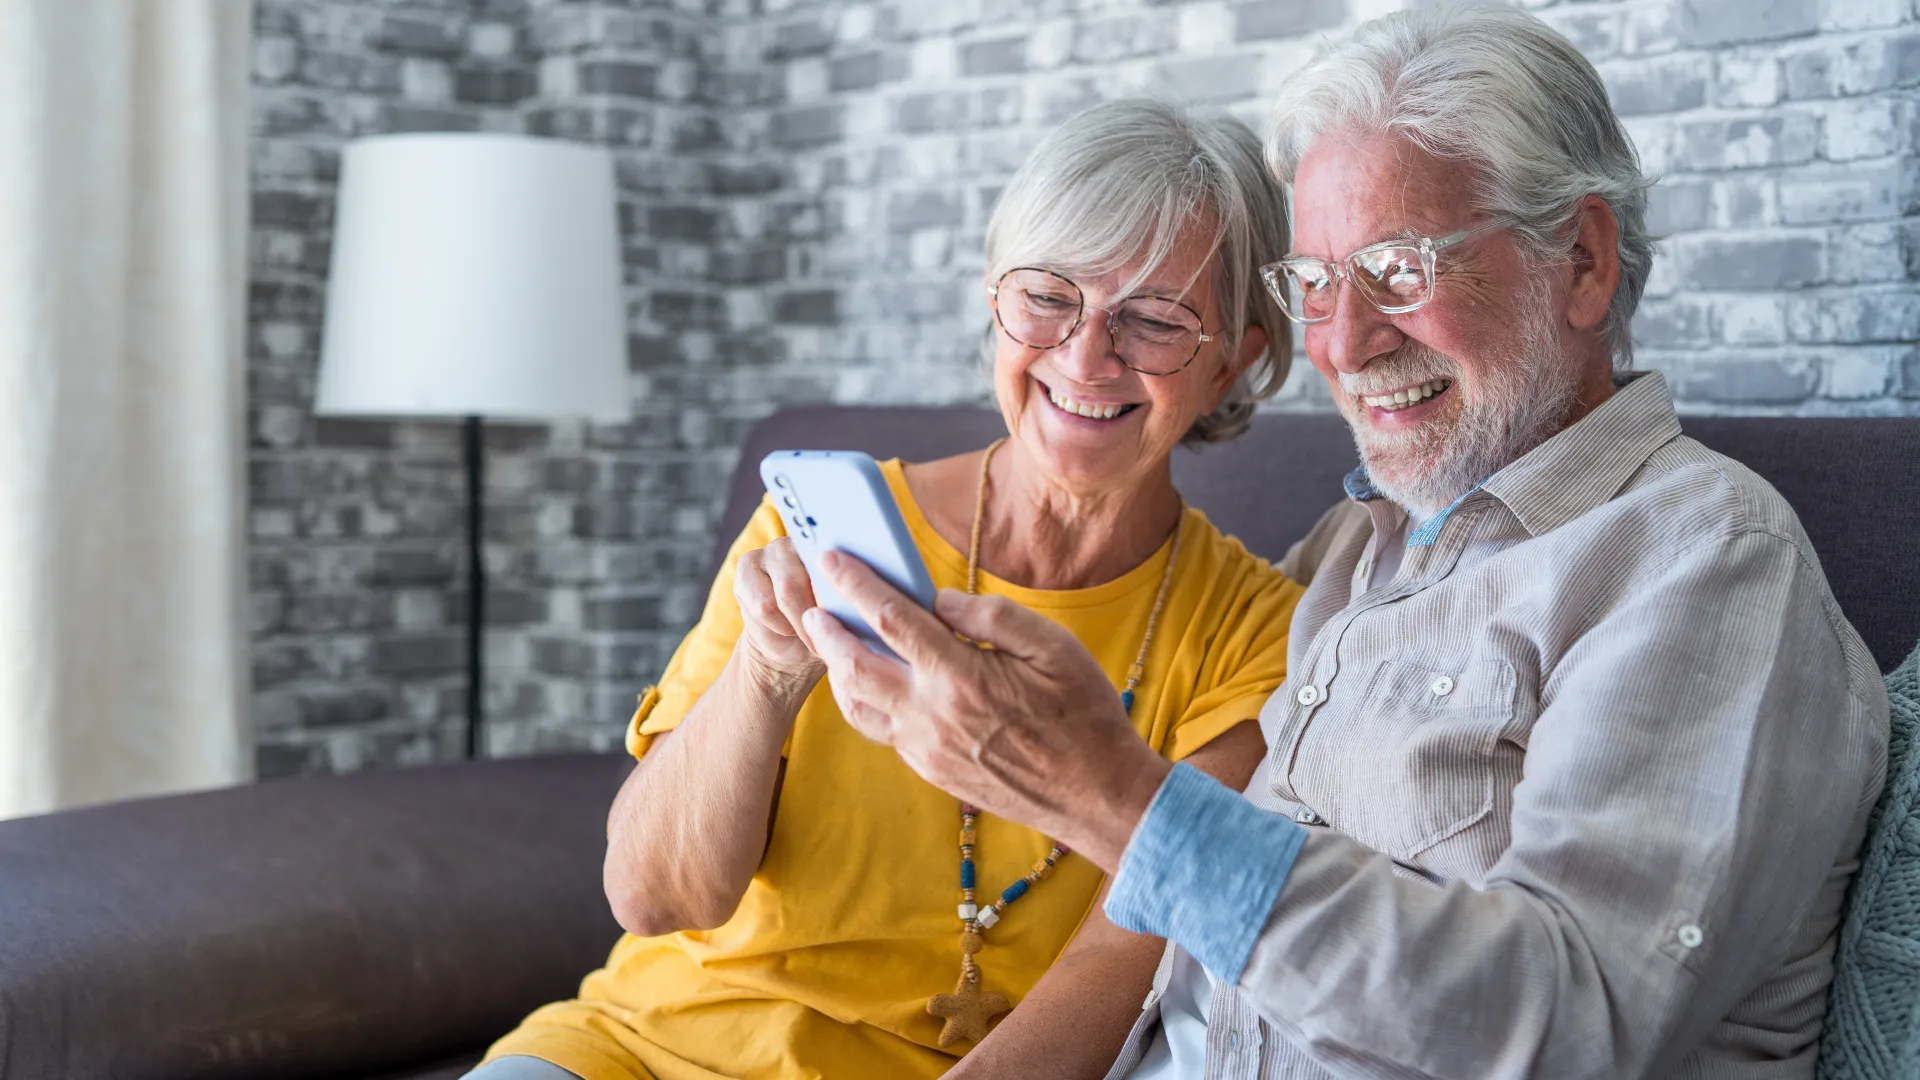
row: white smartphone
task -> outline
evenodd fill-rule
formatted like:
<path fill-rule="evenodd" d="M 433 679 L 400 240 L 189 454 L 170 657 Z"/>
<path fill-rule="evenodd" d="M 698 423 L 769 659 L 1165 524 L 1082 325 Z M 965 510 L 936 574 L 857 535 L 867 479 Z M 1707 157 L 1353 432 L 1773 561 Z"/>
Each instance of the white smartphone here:
<path fill-rule="evenodd" d="M 890 656 L 895 655 L 843 597 L 826 583 L 818 561 L 826 551 L 836 550 L 860 559 L 880 576 L 924 608 L 931 611 L 935 594 L 933 583 L 885 479 L 873 457 L 858 451 L 784 450 L 768 454 L 759 465 L 762 480 L 811 579 L 816 602 L 877 651 Z"/>

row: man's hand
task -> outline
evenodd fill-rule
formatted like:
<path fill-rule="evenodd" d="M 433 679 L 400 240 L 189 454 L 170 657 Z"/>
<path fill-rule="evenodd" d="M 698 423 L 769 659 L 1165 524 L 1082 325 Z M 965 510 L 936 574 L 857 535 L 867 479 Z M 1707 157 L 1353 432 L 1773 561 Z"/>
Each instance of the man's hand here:
<path fill-rule="evenodd" d="M 896 750 L 907 765 L 929 782 L 987 811 L 1039 829 L 1113 873 L 1137 822 L 1151 802 L 1170 767 L 1136 735 L 1109 680 L 1085 648 L 1064 628 L 1003 598 L 941 591 L 931 616 L 852 557 L 830 552 L 821 562 L 826 577 L 902 660 L 877 655 L 825 611 L 814 607 L 803 616 L 806 631 L 827 667 L 829 683 L 844 715 L 859 732 Z M 986 649 L 956 638 L 955 631 L 992 648 Z"/>

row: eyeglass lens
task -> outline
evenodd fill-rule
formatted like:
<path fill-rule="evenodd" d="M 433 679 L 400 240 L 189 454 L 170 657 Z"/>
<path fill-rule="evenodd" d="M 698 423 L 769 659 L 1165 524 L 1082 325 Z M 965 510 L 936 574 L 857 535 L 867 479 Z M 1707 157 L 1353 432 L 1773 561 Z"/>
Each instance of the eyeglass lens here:
<path fill-rule="evenodd" d="M 1179 302 L 1151 297 L 1134 297 L 1115 305 L 1109 312 L 1109 329 L 1117 355 L 1129 366 L 1148 374 L 1170 374 L 1183 368 L 1197 352 L 1203 328 L 1197 315 Z M 1025 267 L 1010 271 L 999 280 L 994 295 L 995 312 L 1004 330 L 1015 340 L 1031 348 L 1053 348 L 1065 342 L 1075 332 L 1086 310 L 1083 294 L 1073 282 L 1047 271 Z"/>
<path fill-rule="evenodd" d="M 1419 307 L 1429 299 L 1433 282 L 1422 249 L 1411 245 L 1379 247 L 1356 253 L 1348 262 L 1348 279 L 1372 305 L 1386 312 L 1400 312 Z M 1301 257 L 1282 261 L 1277 275 L 1269 275 L 1268 282 L 1289 314 L 1316 321 L 1333 315 L 1337 304 L 1338 282 L 1334 264 L 1322 259 Z"/>

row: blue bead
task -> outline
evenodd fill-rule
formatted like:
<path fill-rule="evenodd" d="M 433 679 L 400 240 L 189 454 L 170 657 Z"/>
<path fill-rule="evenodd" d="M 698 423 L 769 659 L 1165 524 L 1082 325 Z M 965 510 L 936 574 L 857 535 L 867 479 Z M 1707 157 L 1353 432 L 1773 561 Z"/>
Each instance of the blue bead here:
<path fill-rule="evenodd" d="M 962 860 L 960 874 L 961 887 L 967 889 L 975 888 L 975 866 L 971 860 Z"/>
<path fill-rule="evenodd" d="M 1015 881 L 1004 890 L 1000 901 L 1002 905 L 1009 904 L 1020 898 L 1028 891 L 1030 884 L 1027 879 L 1022 878 Z"/>
<path fill-rule="evenodd" d="M 1124 690 L 1121 695 L 1121 699 L 1124 711 L 1130 716 L 1134 701 L 1134 693 L 1130 690 Z"/>

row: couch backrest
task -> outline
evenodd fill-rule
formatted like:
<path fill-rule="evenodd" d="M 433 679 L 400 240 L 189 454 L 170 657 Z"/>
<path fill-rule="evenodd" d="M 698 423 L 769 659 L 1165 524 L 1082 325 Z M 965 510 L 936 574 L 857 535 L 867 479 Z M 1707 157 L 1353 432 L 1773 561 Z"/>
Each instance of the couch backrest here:
<path fill-rule="evenodd" d="M 1850 418 L 1689 417 L 1682 420 L 1687 434 L 1743 463 L 1773 483 L 1797 510 L 1843 610 L 1887 672 L 1920 640 L 1920 419 Z M 1236 441 L 1175 454 L 1175 478 L 1188 499 L 1256 553 L 1277 560 L 1342 494 L 1340 478 L 1355 465 L 1354 445 L 1342 420 L 1334 414 L 1264 414 Z M 757 462 L 776 449 L 860 449 L 880 457 L 928 460 L 982 446 L 1005 430 L 998 413 L 976 408 L 813 406 L 781 410 L 752 428 L 735 471 L 718 550 L 722 554 L 761 498 Z"/>

